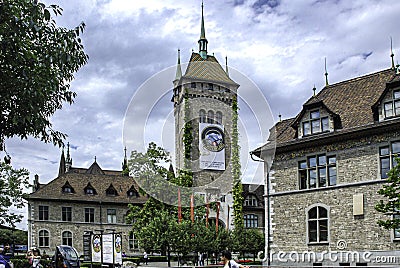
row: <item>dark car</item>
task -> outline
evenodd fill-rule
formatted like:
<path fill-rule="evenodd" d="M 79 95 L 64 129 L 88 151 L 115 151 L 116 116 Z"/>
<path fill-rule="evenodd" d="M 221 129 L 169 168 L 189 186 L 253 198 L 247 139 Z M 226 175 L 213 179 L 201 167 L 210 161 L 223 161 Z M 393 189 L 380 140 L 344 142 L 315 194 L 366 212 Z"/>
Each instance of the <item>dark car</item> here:
<path fill-rule="evenodd" d="M 80 262 L 79 257 L 77 252 L 73 247 L 65 245 L 61 245 L 56 247 L 56 250 L 54 256 L 53 255 L 52 266 L 54 268 L 79 268 L 80 266 Z"/>

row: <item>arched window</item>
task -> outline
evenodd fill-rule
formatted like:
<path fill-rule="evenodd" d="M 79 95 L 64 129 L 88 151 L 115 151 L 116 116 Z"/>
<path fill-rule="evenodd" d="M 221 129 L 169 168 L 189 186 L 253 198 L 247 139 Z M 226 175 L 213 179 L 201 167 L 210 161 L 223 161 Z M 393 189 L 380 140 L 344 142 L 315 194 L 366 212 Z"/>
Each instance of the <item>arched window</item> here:
<path fill-rule="evenodd" d="M 72 246 L 72 232 L 68 231 L 64 231 L 62 234 L 62 244 L 65 245 Z"/>
<path fill-rule="evenodd" d="M 39 247 L 49 247 L 49 232 L 46 230 L 40 230 L 39 233 L 38 237 L 39 239 Z"/>
<path fill-rule="evenodd" d="M 211 110 L 209 110 L 207 116 L 207 123 L 212 123 L 210 124 L 214 123 L 214 112 Z"/>
<path fill-rule="evenodd" d="M 216 113 L 216 123 L 218 124 L 222 124 L 222 112 L 218 111 Z"/>
<path fill-rule="evenodd" d="M 308 210 L 307 215 L 308 238 L 308 242 L 311 243 L 327 243 L 328 241 L 328 209 L 323 206 L 319 205 L 313 207 Z"/>
<path fill-rule="evenodd" d="M 200 123 L 206 123 L 206 114 L 205 110 L 201 109 L 199 112 L 199 119 Z"/>

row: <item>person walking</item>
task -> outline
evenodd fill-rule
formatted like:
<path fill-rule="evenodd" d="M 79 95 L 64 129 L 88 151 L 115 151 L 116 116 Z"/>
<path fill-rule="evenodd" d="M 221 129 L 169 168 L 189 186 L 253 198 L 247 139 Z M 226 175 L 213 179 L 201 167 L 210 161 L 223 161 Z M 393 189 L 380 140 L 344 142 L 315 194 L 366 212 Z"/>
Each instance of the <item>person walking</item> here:
<path fill-rule="evenodd" d="M 225 250 L 221 252 L 221 261 L 223 262 L 224 268 L 249 268 L 249 266 L 244 266 L 235 262 L 232 258 L 231 252 L 227 250 Z"/>
<path fill-rule="evenodd" d="M 144 258 L 144 262 L 147 266 L 148 262 L 148 255 L 146 251 L 144 251 L 143 260 Z"/>

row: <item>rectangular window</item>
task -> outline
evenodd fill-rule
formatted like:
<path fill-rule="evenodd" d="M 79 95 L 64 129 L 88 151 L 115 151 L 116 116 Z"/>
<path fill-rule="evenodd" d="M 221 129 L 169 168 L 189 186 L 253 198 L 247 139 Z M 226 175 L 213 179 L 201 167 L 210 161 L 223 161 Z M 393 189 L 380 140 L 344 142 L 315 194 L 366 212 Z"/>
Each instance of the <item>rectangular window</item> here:
<path fill-rule="evenodd" d="M 72 222 L 70 221 L 72 221 L 72 208 L 70 207 L 62 207 L 62 221 Z"/>
<path fill-rule="evenodd" d="M 85 208 L 85 222 L 88 222 L 93 223 L 94 221 L 94 208 Z"/>
<path fill-rule="evenodd" d="M 191 82 L 191 88 L 196 88 L 196 83 L 195 82 Z"/>
<path fill-rule="evenodd" d="M 244 222 L 245 228 L 257 228 L 258 226 L 258 216 L 253 214 L 248 214 L 243 216 L 244 218 Z"/>
<path fill-rule="evenodd" d="M 394 239 L 400 239 L 400 228 L 395 228 L 394 231 Z M 394 215 L 393 218 L 396 219 L 400 219 L 400 214 L 396 214 L 398 215 Z"/>
<path fill-rule="evenodd" d="M 383 108 L 384 106 L 384 113 L 385 117 L 391 117 L 400 115 L 400 90 L 394 90 L 393 92 L 392 99 L 389 101 L 384 103 Z"/>
<path fill-rule="evenodd" d="M 321 155 L 310 156 L 305 160 L 299 161 L 298 166 L 299 185 L 299 189 L 304 189 L 317 188 L 336 185 L 337 181 L 336 156 L 327 156 L 324 154 L 319 154 Z"/>
<path fill-rule="evenodd" d="M 115 223 L 117 222 L 116 217 L 116 209 L 107 209 L 107 222 L 110 223 Z"/>
<path fill-rule="evenodd" d="M 397 163 L 396 164 L 395 158 L 396 156 L 400 156 L 400 141 L 396 141 L 391 143 L 390 146 L 384 146 L 379 148 L 380 171 L 380 175 L 382 179 L 384 179 L 388 178 L 388 174 L 389 170 L 393 168 Z"/>
<path fill-rule="evenodd" d="M 49 220 L 49 207 L 47 206 L 39 205 L 39 220 Z"/>
<path fill-rule="evenodd" d="M 310 119 L 306 120 L 302 123 L 303 129 L 303 135 L 307 135 L 319 133 L 326 131 L 329 131 L 329 120 L 327 116 L 323 117 L 322 118 L 319 110 L 315 111 L 311 111 L 310 114 Z"/>

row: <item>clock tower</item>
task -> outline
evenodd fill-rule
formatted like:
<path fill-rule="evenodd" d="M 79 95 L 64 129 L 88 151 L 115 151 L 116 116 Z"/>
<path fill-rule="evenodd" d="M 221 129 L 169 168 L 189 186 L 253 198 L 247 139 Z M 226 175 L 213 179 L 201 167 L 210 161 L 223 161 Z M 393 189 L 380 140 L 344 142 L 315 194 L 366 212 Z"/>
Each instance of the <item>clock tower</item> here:
<path fill-rule="evenodd" d="M 183 74 L 180 59 L 180 53 L 178 49 L 178 61 L 175 80 L 173 82 L 174 88 L 172 101 L 174 105 L 175 131 L 175 154 L 177 171 L 184 169 L 189 169 L 193 171 L 193 186 L 198 187 L 206 186 L 219 188 L 221 183 L 232 181 L 231 160 L 232 118 L 232 105 L 236 98 L 239 85 L 229 77 L 227 62 L 224 70 L 215 57 L 207 54 L 208 41 L 205 36 L 204 17 L 202 3 L 201 24 L 201 32 L 198 42 L 199 52 L 192 52 L 189 63 L 183 67 L 187 69 Z"/>

